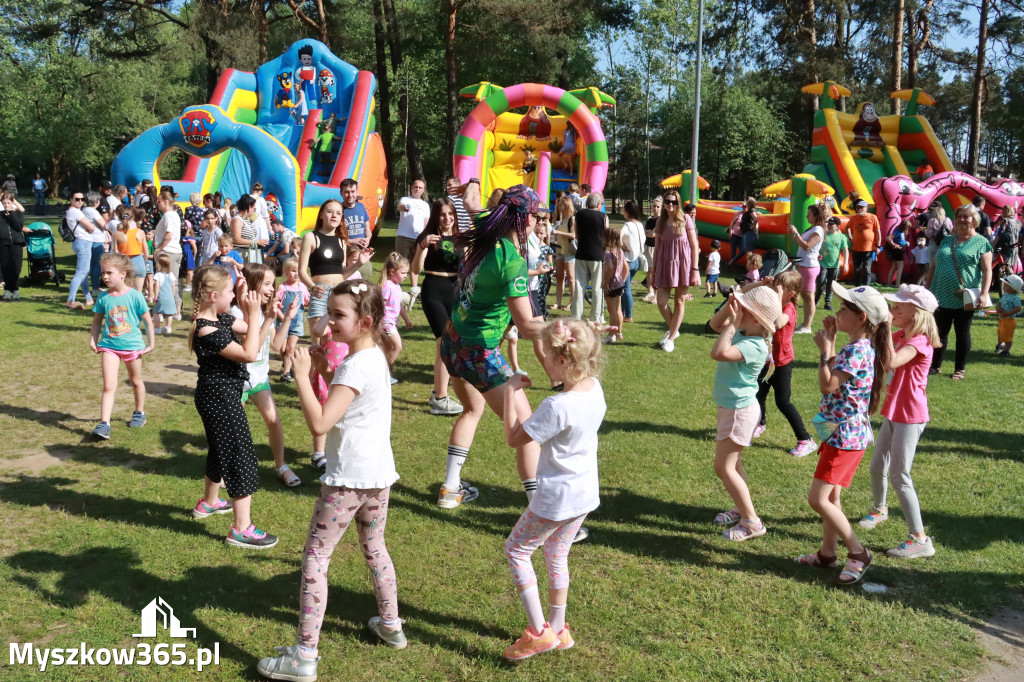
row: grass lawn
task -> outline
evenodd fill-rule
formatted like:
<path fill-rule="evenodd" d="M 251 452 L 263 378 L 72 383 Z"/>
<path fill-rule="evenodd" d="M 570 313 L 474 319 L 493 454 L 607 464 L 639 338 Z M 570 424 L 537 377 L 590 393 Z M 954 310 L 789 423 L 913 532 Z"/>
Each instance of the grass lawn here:
<path fill-rule="evenodd" d="M 866 578 L 889 588 L 880 594 L 834 587 L 835 573 L 796 566 L 791 557 L 817 548 L 821 523 L 805 501 L 817 457 L 792 459 L 793 434 L 770 402 L 768 432 L 744 453 L 753 499 L 770 532 L 765 537 L 737 545 L 722 538 L 710 519 L 731 505 L 712 468 L 715 428 L 710 337 L 701 333 L 715 306 L 699 293 L 689 307 L 674 354 L 656 349 L 664 328 L 655 307 L 640 302 L 624 343 L 608 348 L 604 383 L 608 406 L 600 447 L 602 504 L 588 521 L 592 538 L 572 549 L 568 617 L 578 646 L 511 666 L 500 655 L 526 625 L 501 549 L 526 501 L 496 416 L 484 417 L 463 476 L 481 488 L 481 499 L 451 512 L 435 507 L 452 419 L 427 413 L 434 342 L 419 307 L 397 365 L 392 440 L 401 480 L 393 487 L 387 542 L 395 563 L 409 648 L 398 652 L 375 643 L 364 622 L 377 612 L 367 569 L 351 529 L 334 554 L 321 649 L 321 679 L 740 680 L 973 679 L 985 657 L 970 627 L 1022 588 L 1024 456 L 1020 424 L 1024 363 L 995 355 L 995 320 L 977 320 L 967 382 L 949 381 L 950 363 L 928 388 L 933 418 L 919 448 L 913 470 L 926 524 L 939 552 L 933 559 L 899 563 L 882 555 L 906 535 L 894 493 L 889 522 L 859 535 L 877 557 Z M 66 287 L 22 288 L 23 303 L 0 305 L 0 369 L 7 385 L 0 403 L 0 639 L 44 647 L 133 647 L 141 609 L 158 595 L 170 603 L 184 627 L 198 628 L 186 651 L 219 643 L 220 664 L 207 672 L 215 679 L 255 679 L 255 663 L 276 645 L 294 643 L 301 553 L 317 485 L 308 464 L 310 444 L 293 385 L 273 384 L 285 425 L 287 457 L 305 484 L 289 490 L 274 475 L 264 425 L 251 405 L 248 412 L 261 460 L 261 490 L 253 499 L 256 524 L 282 537 L 273 550 L 247 553 L 222 544 L 230 516 L 194 521 L 188 513 L 201 492 L 206 440 L 192 402 L 195 360 L 186 353 L 184 322 L 145 359 L 148 426 L 130 433 L 131 391 L 126 382 L 117 397 L 112 441 L 96 443 L 89 435 L 99 412 L 100 362 L 88 349 L 89 312 L 64 310 Z M 194 679 L 188 667 L 110 667 L 54 667 L 40 674 L 23 665 L 1 673 L 4 679 Z M 808 421 L 819 404 L 813 341 L 798 335 L 794 402 Z M 854 519 L 871 506 L 867 455 L 843 502 Z M 548 385 L 528 343 L 521 343 L 520 360 L 539 386 Z M 59 244 L 60 265 L 70 278 L 75 263 L 67 245 Z M 393 225 L 376 245 L 380 261 L 392 245 Z M 528 393 L 534 406 L 549 393 L 535 388 Z M 534 561 L 543 580 L 541 553 Z"/>

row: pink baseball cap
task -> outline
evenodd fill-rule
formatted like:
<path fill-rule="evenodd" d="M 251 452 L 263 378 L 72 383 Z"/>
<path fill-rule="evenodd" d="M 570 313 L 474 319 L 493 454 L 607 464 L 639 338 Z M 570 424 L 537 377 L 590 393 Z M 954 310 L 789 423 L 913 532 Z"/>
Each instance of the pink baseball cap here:
<path fill-rule="evenodd" d="M 882 295 L 886 300 L 897 303 L 902 302 L 907 302 L 933 314 L 938 307 L 938 302 L 934 294 L 923 286 L 910 284 L 903 284 L 895 293 Z"/>

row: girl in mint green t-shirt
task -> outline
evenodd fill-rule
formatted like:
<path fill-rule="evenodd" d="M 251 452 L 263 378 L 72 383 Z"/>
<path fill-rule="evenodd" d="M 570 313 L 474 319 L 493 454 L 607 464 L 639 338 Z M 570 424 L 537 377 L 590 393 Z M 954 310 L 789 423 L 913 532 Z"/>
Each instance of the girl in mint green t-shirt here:
<path fill-rule="evenodd" d="M 730 295 L 729 302 L 714 315 L 709 325 L 721 334 L 711 350 L 711 358 L 718 362 L 714 380 L 713 396 L 717 406 L 717 425 L 715 470 L 735 505 L 731 510 L 717 514 L 714 520 L 716 524 L 732 526 L 722 533 L 725 538 L 738 542 L 765 534 L 766 529 L 757 515 L 751 500 L 741 459 L 743 449 L 751 444 L 753 433 L 760 419 L 760 409 L 757 399 L 757 379 L 766 362 L 770 360 L 770 339 L 782 314 L 781 300 L 777 291 L 768 286 L 756 286 L 743 293 Z"/>

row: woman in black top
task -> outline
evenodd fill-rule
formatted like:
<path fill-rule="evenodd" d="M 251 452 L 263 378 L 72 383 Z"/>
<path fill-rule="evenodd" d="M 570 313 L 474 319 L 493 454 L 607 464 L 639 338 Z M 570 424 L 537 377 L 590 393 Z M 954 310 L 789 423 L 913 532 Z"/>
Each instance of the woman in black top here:
<path fill-rule="evenodd" d="M 448 395 L 449 374 L 440 358 L 440 342 L 445 326 L 451 318 L 456 280 L 463 251 L 455 246 L 454 238 L 457 231 L 457 206 L 447 197 L 443 197 L 432 202 L 430 216 L 424 230 L 417 238 L 412 263 L 412 273 L 417 274 L 423 273 L 420 301 L 435 338 L 437 347 L 434 363 L 434 386 L 429 399 L 430 413 L 437 415 L 458 415 L 464 408 L 453 398 Z"/>
<path fill-rule="evenodd" d="M 645 225 L 645 236 L 644 253 L 647 263 L 647 268 L 646 277 L 643 283 L 647 287 L 648 293 L 643 297 L 644 302 L 655 303 L 656 292 L 653 285 L 654 279 L 654 250 L 656 242 L 655 231 L 656 224 L 661 212 L 662 204 L 663 200 L 661 196 L 656 196 L 652 203 L 652 212 Z"/>
<path fill-rule="evenodd" d="M 24 208 L 16 199 L 13 193 L 5 192 L 2 196 L 2 211 L 0 211 L 0 272 L 5 286 L 2 301 L 20 301 L 19 286 L 19 280 L 22 268 L 23 251 L 26 243 L 24 233 L 31 231 L 24 226 Z"/>
<path fill-rule="evenodd" d="M 746 200 L 740 220 L 740 226 L 741 246 L 739 252 L 732 254 L 728 265 L 734 264 L 739 259 L 744 257 L 747 252 L 753 250 L 758 234 L 758 212 L 756 206 L 756 201 L 752 196 Z"/>

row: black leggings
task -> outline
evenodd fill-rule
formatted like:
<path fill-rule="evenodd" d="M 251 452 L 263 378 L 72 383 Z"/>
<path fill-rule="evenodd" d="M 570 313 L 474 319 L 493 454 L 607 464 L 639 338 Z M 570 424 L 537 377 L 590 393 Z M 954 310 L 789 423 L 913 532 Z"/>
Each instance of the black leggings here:
<path fill-rule="evenodd" d="M 765 408 L 767 395 L 770 389 L 774 389 L 774 396 L 776 406 L 789 423 L 798 441 L 810 440 L 810 436 L 807 432 L 801 416 L 791 401 L 791 383 L 793 367 L 792 362 L 782 366 L 776 366 L 771 378 L 764 379 L 770 365 L 766 365 L 758 378 L 758 389 L 757 398 L 761 413 L 760 420 L 761 425 L 766 425 L 766 413 Z"/>
<path fill-rule="evenodd" d="M 852 251 L 852 263 L 855 273 L 855 286 L 867 285 L 869 282 L 869 275 L 871 267 L 871 256 L 873 252 L 869 251 L 862 252 L 860 251 Z"/>
<path fill-rule="evenodd" d="M 440 338 L 443 334 L 445 326 L 451 318 L 452 307 L 455 288 L 455 278 L 448 278 L 435 275 L 425 274 L 421 288 L 420 299 L 424 312 L 435 338 Z"/>
<path fill-rule="evenodd" d="M 21 274 L 24 244 L 0 244 L 0 275 L 3 279 L 6 291 L 14 293 L 19 290 L 19 278 Z"/>
<path fill-rule="evenodd" d="M 931 369 L 940 370 L 944 354 L 948 346 L 948 337 L 951 326 L 956 334 L 955 363 L 954 371 L 964 371 L 967 357 L 971 349 L 971 326 L 974 313 L 963 309 L 954 309 L 939 307 L 934 314 L 942 346 L 934 350 Z"/>
<path fill-rule="evenodd" d="M 839 267 L 829 268 L 821 267 L 816 281 L 815 300 L 816 306 L 824 293 L 826 305 L 831 305 L 832 295 L 832 283 L 838 279 Z"/>

